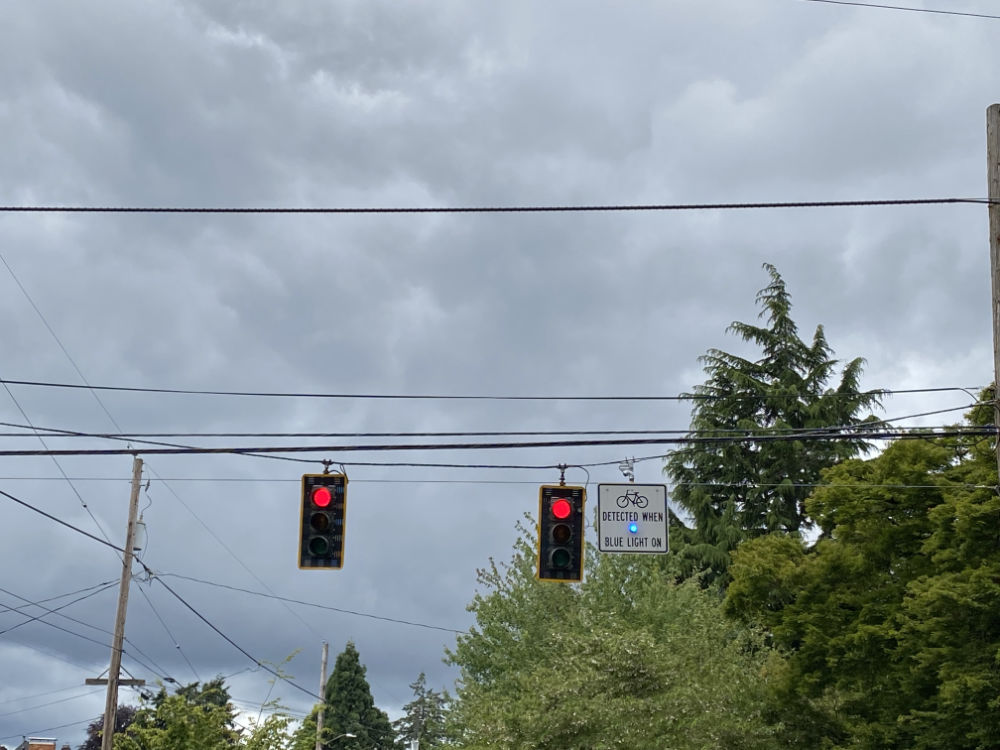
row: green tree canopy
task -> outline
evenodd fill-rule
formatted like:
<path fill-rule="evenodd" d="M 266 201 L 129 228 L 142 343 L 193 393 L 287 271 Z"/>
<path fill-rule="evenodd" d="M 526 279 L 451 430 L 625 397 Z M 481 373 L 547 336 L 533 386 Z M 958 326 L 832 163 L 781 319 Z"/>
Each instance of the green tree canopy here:
<path fill-rule="evenodd" d="M 470 606 L 477 623 L 468 635 L 459 636 L 447 659 L 462 670 L 456 698 L 448 715 L 451 741 L 464 748 L 531 749 L 612 748 L 770 748 L 774 729 L 767 724 L 761 708 L 765 694 L 767 651 L 753 631 L 725 619 L 717 596 L 695 584 L 675 585 L 675 571 L 664 571 L 662 562 L 631 556 L 593 555 L 586 582 L 578 586 L 535 580 L 533 534 L 523 527 L 510 563 L 481 570 L 478 578 L 485 591 L 477 594 Z"/>
<path fill-rule="evenodd" d="M 760 348 L 761 357 L 752 360 L 712 348 L 701 359 L 708 380 L 686 395 L 695 401 L 690 433 L 699 437 L 720 437 L 718 442 L 691 442 L 674 452 L 666 462 L 665 471 L 676 484 L 673 497 L 693 518 L 694 530 L 678 536 L 678 553 L 688 562 L 687 572 L 709 570 L 706 580 L 725 577 L 731 552 L 743 540 L 776 531 L 797 533 L 811 524 L 803 504 L 822 470 L 856 454 L 866 446 L 860 439 L 813 440 L 806 437 L 765 442 L 733 440 L 745 434 L 791 437 L 797 432 L 820 430 L 835 432 L 837 427 L 857 425 L 870 417 L 863 413 L 879 404 L 878 394 L 858 391 L 863 362 L 859 357 L 844 364 L 836 387 L 830 386 L 839 364 L 826 340 L 822 326 L 818 326 L 809 344 L 801 339 L 791 313 L 791 297 L 775 266 L 764 264 L 771 281 L 756 297 L 765 326 L 735 321 L 727 330 Z"/>
<path fill-rule="evenodd" d="M 395 733 L 386 713 L 375 706 L 371 690 L 366 678 L 366 668 L 361 664 L 359 654 L 353 642 L 348 641 L 344 650 L 337 657 L 334 668 L 326 684 L 324 697 L 323 736 L 323 750 L 336 750 L 343 747 L 365 749 L 390 748 L 395 747 L 396 740 Z M 295 735 L 292 750 L 314 750 L 316 737 L 316 706 Z M 349 745 L 338 744 L 334 739 L 348 733 L 354 735 Z"/>
<path fill-rule="evenodd" d="M 262 722 L 252 722 L 248 728 L 237 727 L 235 719 L 237 713 L 230 701 L 229 694 L 222 677 L 203 683 L 194 683 L 180 687 L 171 695 L 163 686 L 156 694 L 144 699 L 143 704 L 123 733 L 116 733 L 114 737 L 114 750 L 283 750 L 287 746 L 289 718 L 281 712 L 273 712 Z"/>
<path fill-rule="evenodd" d="M 972 437 L 896 441 L 875 459 L 846 461 L 824 472 L 824 484 L 805 504 L 824 536 L 810 549 L 792 537 L 768 536 L 748 542 L 736 552 L 726 601 L 727 611 L 767 628 L 776 646 L 787 654 L 774 694 L 796 743 L 858 748 L 1000 748 L 1000 616 L 1000 498 L 997 494 L 996 457 L 988 440 Z M 972 426 L 990 422 L 989 409 L 978 409 L 971 414 Z"/>

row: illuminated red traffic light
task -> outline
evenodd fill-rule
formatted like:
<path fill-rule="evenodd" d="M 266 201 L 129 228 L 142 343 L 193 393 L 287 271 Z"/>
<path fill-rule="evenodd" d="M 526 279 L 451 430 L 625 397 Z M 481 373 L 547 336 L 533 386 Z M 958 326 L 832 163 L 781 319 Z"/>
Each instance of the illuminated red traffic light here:
<path fill-rule="evenodd" d="M 561 520 L 568 518 L 572 512 L 572 504 L 567 498 L 556 498 L 551 505 L 551 512 L 554 517 Z"/>
<path fill-rule="evenodd" d="M 539 499 L 539 524 L 537 570 L 537 579 L 548 581 L 577 582 L 582 580 L 583 574 L 585 487 L 545 485 L 540 488 Z"/>
<path fill-rule="evenodd" d="M 322 508 L 326 508 L 332 501 L 333 497 L 329 488 L 325 486 L 318 486 L 313 489 L 312 494 L 312 501 L 315 506 Z"/>
<path fill-rule="evenodd" d="M 300 506 L 299 569 L 340 569 L 343 564 L 347 477 L 342 474 L 324 474 L 303 474 Z"/>

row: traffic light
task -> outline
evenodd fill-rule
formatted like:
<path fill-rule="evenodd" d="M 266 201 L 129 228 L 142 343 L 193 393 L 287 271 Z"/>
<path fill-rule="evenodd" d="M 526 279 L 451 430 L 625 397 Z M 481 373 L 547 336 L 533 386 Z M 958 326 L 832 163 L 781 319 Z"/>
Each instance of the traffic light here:
<path fill-rule="evenodd" d="M 583 577 L 584 521 L 585 488 L 556 485 L 542 485 L 539 492 L 539 526 L 537 579 L 545 581 L 579 582 Z"/>
<path fill-rule="evenodd" d="M 307 474 L 302 476 L 300 512 L 299 569 L 340 569 L 343 564 L 344 540 L 344 526 L 346 506 L 346 476 L 342 474 Z"/>

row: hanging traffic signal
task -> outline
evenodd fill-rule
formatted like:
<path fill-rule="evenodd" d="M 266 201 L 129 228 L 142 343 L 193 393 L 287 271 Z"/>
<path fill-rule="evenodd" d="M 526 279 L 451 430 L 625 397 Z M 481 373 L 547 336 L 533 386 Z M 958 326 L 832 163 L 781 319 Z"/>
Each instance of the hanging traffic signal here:
<path fill-rule="evenodd" d="M 584 521 L 585 488 L 556 485 L 542 485 L 539 494 L 539 523 L 537 579 L 547 581 L 579 582 L 583 577 Z"/>
<path fill-rule="evenodd" d="M 307 474 L 302 476 L 300 514 L 299 569 L 340 569 L 343 564 L 344 542 L 344 525 L 346 506 L 346 476 L 342 474 Z"/>

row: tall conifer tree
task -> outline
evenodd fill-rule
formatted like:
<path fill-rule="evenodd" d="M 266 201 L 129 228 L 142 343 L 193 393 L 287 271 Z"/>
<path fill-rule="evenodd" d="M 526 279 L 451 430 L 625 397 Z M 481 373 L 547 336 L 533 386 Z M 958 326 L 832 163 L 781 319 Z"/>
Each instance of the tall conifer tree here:
<path fill-rule="evenodd" d="M 829 386 L 840 362 L 835 359 L 821 326 L 817 327 L 810 344 L 801 339 L 791 313 L 791 298 L 775 266 L 764 264 L 771 282 L 756 295 L 763 326 L 736 321 L 727 330 L 761 349 L 760 359 L 752 360 L 712 348 L 701 359 L 708 379 L 687 396 L 694 400 L 691 434 L 720 437 L 720 442 L 691 442 L 674 452 L 666 462 L 665 471 L 677 485 L 672 496 L 693 517 L 694 525 L 681 551 L 691 569 L 708 571 L 708 578 L 725 578 L 731 551 L 744 539 L 778 531 L 797 534 L 811 525 L 802 505 L 824 469 L 859 453 L 866 446 L 861 439 L 816 440 L 814 432 L 837 433 L 839 428 L 855 426 L 875 417 L 860 415 L 879 404 L 879 393 L 858 391 L 864 360 L 858 357 L 844 364 L 836 387 Z M 771 443 L 731 440 L 742 434 L 783 436 Z"/>
<path fill-rule="evenodd" d="M 395 748 L 395 733 L 386 713 L 375 706 L 371 690 L 366 678 L 366 667 L 360 663 L 359 654 L 353 642 L 348 641 L 344 650 L 338 656 L 332 673 L 327 682 L 325 692 L 324 736 L 333 737 L 346 733 L 354 734 L 350 747 L 359 748 Z M 337 743 L 331 743 L 330 750 L 338 747 Z"/>
<path fill-rule="evenodd" d="M 403 707 L 404 715 L 393 723 L 394 728 L 398 731 L 400 740 L 410 745 L 415 743 L 422 750 L 441 746 L 445 739 L 445 722 L 448 699 L 447 693 L 443 694 L 427 687 L 425 674 L 421 672 L 415 682 L 409 685 L 415 698 Z"/>

